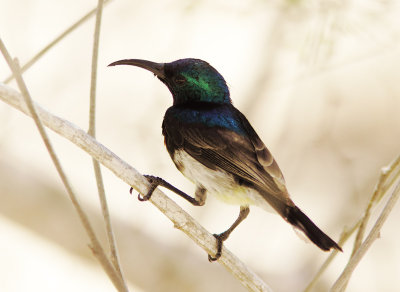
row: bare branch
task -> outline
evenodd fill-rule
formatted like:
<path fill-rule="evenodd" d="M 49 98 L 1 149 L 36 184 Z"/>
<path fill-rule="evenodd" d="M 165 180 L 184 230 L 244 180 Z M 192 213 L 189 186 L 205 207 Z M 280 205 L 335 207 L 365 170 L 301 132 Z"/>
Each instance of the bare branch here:
<path fill-rule="evenodd" d="M 362 258 L 366 253 L 373 243 L 379 236 L 380 231 L 389 214 L 390 214 L 400 195 L 400 171 L 397 176 L 397 183 L 394 189 L 390 188 L 388 190 L 392 190 L 392 193 L 388 201 L 383 210 L 369 234 L 365 240 L 355 254 L 351 258 L 342 273 L 334 284 L 331 289 L 332 292 L 340 291 L 344 291 L 345 288 L 353 272 L 358 264 Z"/>
<path fill-rule="evenodd" d="M 116 244 L 107 202 L 104 185 L 99 162 L 93 158 L 92 160 L 94 169 L 100 203 L 105 224 L 107 239 L 108 239 L 111 256 L 111 260 L 120 277 L 125 285 L 125 290 L 128 291 L 123 275 L 119 260 Z M 104 0 L 99 0 L 97 9 L 95 27 L 93 46 L 91 76 L 90 96 L 89 127 L 88 134 L 94 137 L 96 136 L 96 96 L 97 70 L 99 47 L 100 32 L 103 6 Z"/>
<path fill-rule="evenodd" d="M 18 61 L 13 61 L 1 39 L 0 40 L 0 49 L 2 53 L 11 69 L 24 98 L 20 100 L 20 104 L 24 104 L 25 108 L 29 114 L 34 120 L 36 125 L 48 151 L 53 162 L 71 200 L 88 235 L 91 242 L 91 248 L 94 254 L 115 286 L 120 291 L 125 291 L 122 280 L 108 259 L 103 250 L 100 243 L 97 238 L 87 216 L 82 209 L 70 184 L 66 175 L 63 170 L 60 162 L 57 157 L 41 121 L 39 117 L 40 113 L 36 109 L 33 101 L 30 95 L 22 77 Z"/>
<path fill-rule="evenodd" d="M 94 37 L 92 55 L 91 75 L 90 92 L 90 100 L 89 123 L 89 127 L 88 134 L 95 137 L 95 122 L 96 106 L 97 72 L 98 57 L 99 49 L 99 42 L 100 34 L 101 22 L 103 7 L 103 1 L 99 0 L 98 3 L 96 17 Z"/>
<path fill-rule="evenodd" d="M 146 193 L 149 185 L 146 179 L 132 167 L 81 129 L 71 123 L 52 114 L 36 104 L 38 114 L 44 125 L 72 142 L 113 172 L 116 176 L 142 193 Z M 214 254 L 216 251 L 216 242 L 215 237 L 211 234 L 173 201 L 157 188 L 150 200 L 159 210 L 173 222 L 174 226 L 182 231 L 187 235 L 198 245 L 209 254 Z M 221 257 L 218 261 L 246 287 L 249 291 L 273 291 L 263 281 L 242 262 L 227 249 L 223 246 L 223 252 Z M 31 116 L 22 98 L 21 94 L 8 86 L 0 83 L 0 99 L 29 116 Z"/>
<path fill-rule="evenodd" d="M 26 63 L 21 67 L 21 73 L 23 73 L 27 70 L 46 53 L 59 42 L 63 39 L 69 34 L 89 19 L 94 15 L 95 15 L 97 8 L 95 8 L 89 12 L 68 28 L 58 36 L 41 50 Z M 13 75 L 11 75 L 5 79 L 3 83 L 8 83 L 13 79 Z M 111 1 L 109 0 L 104 0 L 104 4 L 106 4 Z"/>
<path fill-rule="evenodd" d="M 358 230 L 354 244 L 352 254 L 350 258 L 354 256 L 360 247 L 362 243 L 364 233 L 373 208 L 388 192 L 396 181 L 400 179 L 400 156 L 398 156 L 390 165 L 381 169 L 381 174 L 375 188 L 374 192 L 371 197 L 369 201 L 363 216 L 350 228 L 343 231 L 341 237 L 338 244 L 342 246 L 354 232 Z M 334 250 L 329 256 L 322 265 L 314 277 L 311 281 L 307 286 L 304 291 L 305 292 L 311 291 L 314 286 L 320 277 L 325 271 L 332 261 L 337 254 Z"/>
<path fill-rule="evenodd" d="M 389 166 L 381 169 L 381 174 L 379 178 L 378 183 L 376 184 L 374 192 L 372 196 L 361 220 L 361 224 L 357 234 L 355 242 L 353 247 L 352 256 L 354 255 L 361 245 L 364 235 L 367 224 L 371 214 L 372 208 L 377 205 L 377 204 L 381 199 L 393 185 L 395 181 L 396 177 L 396 171 L 400 173 L 400 155 L 396 160 L 392 162 Z"/>
<path fill-rule="evenodd" d="M 303 291 L 303 292 L 307 292 L 311 291 L 321 276 L 326 270 L 336 256 L 337 256 L 338 252 L 337 250 L 333 250 L 329 255 L 313 278 L 307 286 Z M 360 225 L 360 220 L 350 228 L 345 227 L 342 233 L 338 242 L 339 246 L 343 246 L 344 244 L 357 229 Z"/>

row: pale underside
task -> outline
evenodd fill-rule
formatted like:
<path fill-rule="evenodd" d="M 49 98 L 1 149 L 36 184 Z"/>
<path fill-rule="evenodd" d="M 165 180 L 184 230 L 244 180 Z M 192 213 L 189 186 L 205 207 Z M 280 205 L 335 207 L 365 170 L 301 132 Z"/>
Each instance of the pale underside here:
<path fill-rule="evenodd" d="M 179 150 L 174 153 L 174 158 L 175 164 L 183 166 L 181 170 L 185 177 L 192 181 L 197 187 L 203 188 L 207 189 L 207 193 L 214 196 L 220 200 L 230 204 L 241 205 L 243 206 L 248 205 L 255 205 L 262 208 L 267 211 L 274 212 L 272 208 L 259 192 L 252 188 L 244 186 L 239 186 L 234 180 L 233 176 L 222 170 L 212 170 L 199 162 L 193 158 L 183 150 Z"/>
<path fill-rule="evenodd" d="M 233 177 L 222 170 L 212 170 L 199 162 L 182 150 L 179 150 L 174 152 L 174 160 L 175 164 L 182 166 L 181 173 L 196 185 L 196 188 L 205 188 L 209 194 L 226 203 L 231 204 L 245 206 L 254 205 L 259 207 L 268 212 L 277 213 L 258 191 L 252 188 L 244 186 L 238 186 Z M 292 226 L 297 236 L 305 242 L 309 243 L 310 241 L 296 226 Z"/>

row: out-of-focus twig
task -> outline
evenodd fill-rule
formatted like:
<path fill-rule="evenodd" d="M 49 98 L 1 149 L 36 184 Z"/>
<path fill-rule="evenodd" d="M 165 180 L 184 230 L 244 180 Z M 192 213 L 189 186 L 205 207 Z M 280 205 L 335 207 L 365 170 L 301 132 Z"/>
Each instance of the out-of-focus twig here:
<path fill-rule="evenodd" d="M 41 50 L 26 63 L 21 67 L 21 73 L 23 73 L 27 70 L 37 61 L 47 52 L 59 42 L 69 34 L 89 19 L 94 15 L 95 15 L 97 8 L 95 8 L 89 12 L 68 28 L 58 36 Z M 4 80 L 4 83 L 8 83 L 13 79 L 13 75 L 12 74 Z M 104 0 L 104 4 L 106 4 L 111 1 L 109 0 Z"/>
<path fill-rule="evenodd" d="M 103 6 L 104 0 L 99 0 L 96 15 L 95 29 L 94 36 L 92 58 L 91 78 L 90 95 L 89 125 L 88 134 L 94 137 L 96 136 L 96 100 L 97 78 L 97 70 L 99 47 L 100 32 Z M 106 198 L 104 185 L 99 162 L 93 158 L 92 160 L 94 169 L 100 203 L 104 219 L 107 237 L 109 244 L 111 256 L 111 260 L 116 270 L 119 274 L 125 285 L 125 290 L 128 291 L 123 275 L 119 260 L 114 233 L 112 227 L 108 206 Z"/>
<path fill-rule="evenodd" d="M 381 174 L 377 183 L 373 194 L 366 209 L 359 228 L 353 248 L 352 255 L 354 255 L 361 245 L 364 235 L 367 224 L 370 217 L 372 208 L 378 204 L 387 190 L 391 188 L 396 180 L 399 176 L 400 172 L 400 156 L 395 160 L 387 167 L 381 169 Z"/>
<path fill-rule="evenodd" d="M 355 231 L 358 230 L 351 257 L 353 257 L 361 246 L 364 232 L 371 214 L 373 207 L 377 205 L 377 204 L 390 189 L 396 181 L 400 179 L 400 156 L 398 156 L 390 165 L 381 169 L 381 174 L 375 188 L 374 192 L 369 201 L 365 211 L 363 217 L 358 220 L 350 229 L 344 230 L 338 244 L 342 246 Z M 311 290 L 337 254 L 337 252 L 332 252 L 322 265 L 314 277 L 305 289 L 304 292 L 309 292 Z"/>
<path fill-rule="evenodd" d="M 141 193 L 146 193 L 148 189 L 149 185 L 148 181 L 137 171 L 89 135 L 71 123 L 52 114 L 42 108 L 36 104 L 37 111 L 44 125 L 72 142 L 112 171 L 115 175 Z M 150 200 L 162 213 L 172 221 L 175 227 L 179 229 L 192 239 L 195 243 L 203 249 L 209 254 L 215 254 L 216 250 L 216 241 L 214 236 L 183 210 L 172 200 L 156 188 Z M 218 262 L 220 263 L 250 291 L 272 291 L 272 289 L 265 283 L 241 261 L 227 249 L 223 247 L 222 255 Z M 10 87 L 0 83 L 0 99 L 26 114 L 30 117 L 30 113 L 22 99 L 21 94 L 17 92 Z"/>
<path fill-rule="evenodd" d="M 122 280 L 105 254 L 98 240 L 86 214 L 81 207 L 71 186 L 65 173 L 62 168 L 61 164 L 57 157 L 45 130 L 28 90 L 22 77 L 20 68 L 17 60 L 13 61 L 1 39 L 0 40 L 0 49 L 10 68 L 11 69 L 19 87 L 22 93 L 23 100 L 20 101 L 25 104 L 27 112 L 34 120 L 51 158 L 71 200 L 88 235 L 91 242 L 90 248 L 92 249 L 93 253 L 99 261 L 116 288 L 120 291 L 126 291 Z"/>
<path fill-rule="evenodd" d="M 379 196 L 383 197 L 391 191 L 391 194 L 389 199 L 377 220 L 370 232 L 366 238 L 362 243 L 355 253 L 353 254 L 345 268 L 337 280 L 331 288 L 331 292 L 344 291 L 349 280 L 354 270 L 362 258 L 366 253 L 373 243 L 378 237 L 381 229 L 388 216 L 392 210 L 398 199 L 400 195 L 400 168 L 399 157 L 390 167 L 385 169 L 383 172 L 384 174 L 388 168 L 390 170 L 387 172 L 391 174 L 390 185 L 386 183 L 383 190 L 376 191 L 378 198 Z M 380 180 L 377 187 L 382 187 L 383 183 L 382 184 Z M 394 188 L 390 186 L 396 184 Z"/>
<path fill-rule="evenodd" d="M 328 257 L 321 266 L 320 268 L 313 278 L 304 290 L 303 292 L 307 292 L 311 291 L 321 276 L 326 270 L 338 253 L 338 250 L 333 250 Z M 357 229 L 360 225 L 360 220 L 350 228 L 345 228 L 342 233 L 338 242 L 339 246 L 343 246 L 344 244 Z"/>

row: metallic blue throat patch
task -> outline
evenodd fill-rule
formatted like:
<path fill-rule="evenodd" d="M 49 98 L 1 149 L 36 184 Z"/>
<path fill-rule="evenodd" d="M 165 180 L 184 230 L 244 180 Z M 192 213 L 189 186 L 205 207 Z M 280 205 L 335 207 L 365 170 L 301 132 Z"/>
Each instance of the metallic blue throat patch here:
<path fill-rule="evenodd" d="M 208 107 L 193 109 L 195 108 L 181 107 L 171 108 L 173 116 L 179 120 L 183 121 L 184 123 L 199 124 L 209 127 L 219 127 L 227 129 L 235 132 L 241 135 L 245 135 L 245 131 L 242 127 L 240 122 L 229 107 L 225 106 L 218 106 L 214 107 Z"/>

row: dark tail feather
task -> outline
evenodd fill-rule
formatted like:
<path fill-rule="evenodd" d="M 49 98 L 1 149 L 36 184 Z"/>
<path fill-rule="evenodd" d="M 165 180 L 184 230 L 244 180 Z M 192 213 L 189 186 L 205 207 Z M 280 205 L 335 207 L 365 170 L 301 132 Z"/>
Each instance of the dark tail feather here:
<path fill-rule="evenodd" d="M 341 247 L 327 235 L 316 226 L 298 207 L 294 206 L 295 207 L 288 207 L 287 214 L 286 218 L 289 223 L 303 231 L 308 238 L 315 244 L 324 251 L 328 251 L 332 248 L 342 251 Z"/>

